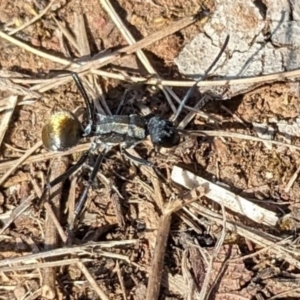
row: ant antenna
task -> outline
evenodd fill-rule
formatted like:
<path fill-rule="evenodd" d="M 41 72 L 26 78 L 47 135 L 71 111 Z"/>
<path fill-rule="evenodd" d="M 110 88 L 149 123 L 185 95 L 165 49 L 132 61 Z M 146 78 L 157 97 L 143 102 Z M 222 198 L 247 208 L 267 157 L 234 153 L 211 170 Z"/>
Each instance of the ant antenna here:
<path fill-rule="evenodd" d="M 72 77 L 85 102 L 87 110 L 88 110 L 88 124 L 85 129 L 84 132 L 84 136 L 89 136 L 92 130 L 92 126 L 94 123 L 93 114 L 93 110 L 94 106 L 92 102 L 90 100 L 85 89 L 81 80 L 77 73 L 69 70 L 52 70 L 49 72 L 59 74 L 71 74 Z"/>
<path fill-rule="evenodd" d="M 85 102 L 86 106 L 88 110 L 88 118 L 90 122 L 93 118 L 93 108 L 92 110 L 93 105 L 90 100 L 85 89 L 81 80 L 77 73 L 71 71 L 71 74 L 77 86 L 77 87 L 81 94 Z"/>
<path fill-rule="evenodd" d="M 228 44 L 229 40 L 229 36 L 228 34 L 223 45 L 220 51 L 217 56 L 212 63 L 209 68 L 205 71 L 204 75 L 199 77 L 196 81 L 193 86 L 191 86 L 185 95 L 178 108 L 175 116 L 173 120 L 174 123 L 177 119 L 184 106 L 191 95 L 196 89 L 199 82 L 207 78 L 208 74 L 214 66 L 218 61 L 225 50 Z"/>

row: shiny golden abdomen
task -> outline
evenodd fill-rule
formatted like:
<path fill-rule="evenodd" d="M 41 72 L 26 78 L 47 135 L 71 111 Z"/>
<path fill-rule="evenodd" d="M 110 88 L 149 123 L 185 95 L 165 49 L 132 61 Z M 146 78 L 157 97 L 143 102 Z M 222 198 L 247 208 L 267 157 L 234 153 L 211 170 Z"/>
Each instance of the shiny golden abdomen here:
<path fill-rule="evenodd" d="M 48 150 L 55 151 L 61 151 L 66 150 L 78 144 L 82 136 L 83 131 L 80 123 L 77 117 L 72 113 L 68 111 L 59 111 L 51 116 L 47 123 L 44 126 L 42 132 L 42 140 L 44 145 Z"/>

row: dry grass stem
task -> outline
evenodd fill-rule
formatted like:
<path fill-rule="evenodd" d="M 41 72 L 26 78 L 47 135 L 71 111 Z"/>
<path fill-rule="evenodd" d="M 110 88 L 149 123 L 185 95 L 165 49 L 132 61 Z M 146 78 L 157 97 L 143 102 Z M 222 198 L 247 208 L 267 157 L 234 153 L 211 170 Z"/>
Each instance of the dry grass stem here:
<path fill-rule="evenodd" d="M 25 153 L 22 157 L 15 161 L 15 162 L 12 166 L 0 179 L 0 187 L 5 181 L 12 173 L 13 172 L 30 156 L 39 148 L 42 146 L 42 141 L 40 141 L 35 144 L 35 145 L 25 152 Z"/>
<path fill-rule="evenodd" d="M 7 98 L 7 105 L 8 105 L 5 112 L 4 111 L 4 116 L 0 124 L 0 147 L 1 147 L 3 139 L 7 130 L 15 108 L 18 100 L 18 97 L 16 96 L 11 96 Z"/>
<path fill-rule="evenodd" d="M 158 229 L 156 241 L 149 279 L 148 282 L 146 300 L 152 300 L 158 299 L 160 288 L 163 270 L 164 264 L 164 259 L 166 248 L 170 227 L 171 222 L 172 214 L 173 213 L 179 210 L 184 206 L 187 205 L 196 200 L 203 195 L 204 191 L 204 187 L 200 187 L 193 190 L 189 193 L 185 195 L 182 199 L 175 200 L 175 201 L 167 205 L 166 209 L 164 210 L 158 225 Z"/>
<path fill-rule="evenodd" d="M 252 227 L 247 226 L 240 223 L 227 220 L 226 227 L 228 230 L 236 232 L 239 235 L 264 248 L 267 247 L 268 249 L 273 255 L 281 257 L 287 261 L 287 262 L 296 267 L 300 270 L 300 263 L 298 257 L 300 257 L 300 251 L 296 250 L 292 244 L 287 247 L 286 242 L 284 247 L 280 244 L 283 240 L 278 237 L 259 230 Z M 193 202 L 191 205 L 196 212 L 198 214 L 217 224 L 222 225 L 223 223 L 223 218 L 219 214 L 214 212 L 210 209 L 204 206 L 197 202 Z"/>
<path fill-rule="evenodd" d="M 28 261 L 40 259 L 45 259 L 53 257 L 69 255 L 90 255 L 92 256 L 102 252 L 103 249 L 118 247 L 124 246 L 133 245 L 139 242 L 138 240 L 125 240 L 121 241 L 97 242 L 92 242 L 84 244 L 77 246 L 67 246 L 63 248 L 60 248 L 38 253 L 31 254 L 13 258 L 0 260 L 0 266 L 12 265 L 14 264 L 25 263 Z"/>
<path fill-rule="evenodd" d="M 35 99 L 41 97 L 41 95 L 37 92 L 31 91 L 31 90 L 13 82 L 12 80 L 7 78 L 8 77 L 0 77 L 0 90 L 2 90 L 6 92 L 10 92 L 12 94 L 17 95 L 30 97 Z"/>
<path fill-rule="evenodd" d="M 63 184 L 61 181 L 61 183 L 52 188 L 49 192 L 55 196 L 49 202 L 45 203 L 47 207 L 46 211 L 45 230 L 45 237 L 44 239 L 45 243 L 45 251 L 51 250 L 57 248 L 59 244 L 58 232 L 56 228 L 58 226 L 62 230 L 60 225 L 61 207 L 61 195 Z M 57 269 L 52 267 L 50 268 L 45 268 L 43 271 L 43 277 L 42 296 L 48 299 L 53 299 L 57 296 L 56 293 L 56 275 Z M 62 174 L 67 170 L 68 166 L 68 159 L 62 157 L 55 160 L 51 163 L 51 170 L 50 181 L 56 178 Z"/>
<path fill-rule="evenodd" d="M 246 217 L 250 219 L 259 224 L 264 224 L 268 226 L 275 226 L 279 220 L 275 213 L 269 210 L 263 208 L 251 202 L 246 199 L 231 192 L 226 189 L 188 171 L 184 170 L 178 166 L 174 166 L 171 177 L 173 181 L 189 189 L 190 189 L 196 186 L 206 186 L 207 191 L 206 196 L 210 199 L 222 205 L 222 202 L 225 207 Z"/>
<path fill-rule="evenodd" d="M 284 190 L 286 194 L 287 193 L 288 193 L 296 180 L 299 174 L 300 170 L 300 165 L 294 173 L 292 177 L 291 177 Z"/>
<path fill-rule="evenodd" d="M 133 36 L 130 32 L 126 27 L 124 23 L 114 9 L 109 0 L 99 0 L 101 4 L 117 27 L 129 45 L 133 45 L 137 42 Z M 159 79 L 159 77 L 156 71 L 142 50 L 137 50 L 136 54 L 141 62 L 142 62 L 145 68 L 148 72 L 149 74 L 154 75 Z M 158 87 L 162 90 L 166 97 L 170 106 L 174 113 L 176 112 L 176 108 L 173 103 L 169 96 L 169 92 L 170 88 L 168 87 L 164 87 L 163 85 L 159 84 L 158 83 Z"/>
<path fill-rule="evenodd" d="M 40 11 L 42 12 L 36 16 L 29 21 L 17 28 L 11 31 L 10 32 L 9 34 L 10 36 L 16 34 L 16 33 L 21 31 L 27 27 L 31 25 L 41 18 L 41 17 L 47 13 L 53 4 L 56 0 L 51 0 L 44 10 Z"/>
<path fill-rule="evenodd" d="M 205 278 L 201 289 L 199 300 L 205 300 L 205 299 L 209 300 L 212 292 L 214 288 L 219 281 L 220 280 L 215 280 L 215 282 L 209 287 L 211 275 L 213 271 L 213 264 L 219 253 L 224 242 L 226 234 L 226 215 L 225 211 L 224 202 L 222 201 L 221 200 L 222 222 L 222 231 L 220 236 L 217 242 L 209 261 L 208 267 L 207 269 Z M 219 275 L 223 274 L 223 272 L 220 272 Z M 222 266 L 225 267 L 225 264 Z"/>
<path fill-rule="evenodd" d="M 79 52 L 81 57 L 90 56 L 91 54 L 91 52 L 88 39 L 85 24 L 84 17 L 83 15 L 79 15 L 75 13 L 74 17 L 75 23 L 76 42 L 77 42 Z"/>
<path fill-rule="evenodd" d="M 119 261 L 117 261 L 116 264 L 117 274 L 121 288 L 122 289 L 123 299 L 126 300 L 127 298 L 126 294 L 126 290 L 125 286 L 124 281 L 120 267 Z"/>
<path fill-rule="evenodd" d="M 290 78 L 295 78 L 300 77 L 300 70 L 294 70 L 280 73 L 276 73 L 268 75 L 259 76 L 243 78 L 232 79 L 224 80 L 226 79 L 218 80 L 207 80 L 201 81 L 196 85 L 199 87 L 213 87 L 224 86 L 225 84 L 234 85 L 256 83 L 270 83 L 275 81 L 279 81 Z M 129 81 L 133 83 L 142 83 L 148 85 L 156 85 L 160 84 L 164 86 L 175 87 L 190 87 L 194 85 L 196 81 L 186 80 L 174 80 L 160 79 L 153 77 L 149 78 L 140 76 L 128 76 L 123 73 L 118 73 L 110 72 L 103 70 L 92 70 L 91 72 L 96 75 L 100 76 L 104 78 L 108 78 L 120 80 L 125 81 Z M 11 78 L 11 81 L 15 83 L 28 84 L 42 83 L 49 84 L 54 82 L 54 79 L 48 79 L 26 78 Z M 38 91 L 39 87 L 33 89 Z M 86 73 L 86 71 L 82 73 Z"/>
<path fill-rule="evenodd" d="M 6 220 L 2 220 L 2 227 L 0 231 L 0 235 L 2 235 L 7 228 L 9 228 L 9 226 L 31 206 L 32 202 L 35 198 L 35 195 L 30 195 L 27 199 L 23 200 L 11 213 L 8 219 Z"/>
<path fill-rule="evenodd" d="M 98 285 L 95 279 L 93 278 L 88 270 L 83 263 L 79 262 L 77 265 L 84 275 L 91 285 L 91 286 L 97 294 L 101 300 L 109 300 L 108 296 L 102 290 Z"/>
<path fill-rule="evenodd" d="M 73 148 L 66 151 L 60 152 L 46 152 L 42 154 L 38 154 L 30 157 L 29 156 L 27 160 L 22 160 L 20 163 L 18 159 L 5 162 L 4 162 L 0 164 L 0 168 L 1 170 L 5 170 L 14 166 L 15 166 L 17 162 L 20 165 L 33 163 L 43 161 L 48 159 L 52 159 L 76 153 L 85 151 L 89 149 L 90 145 L 90 143 L 84 143 L 86 144 L 81 144 L 76 146 Z"/>
<path fill-rule="evenodd" d="M 163 267 L 164 267 L 164 262 L 166 247 L 167 242 L 169 234 L 172 216 L 169 214 L 166 215 L 162 215 L 158 225 L 157 237 L 153 256 L 152 261 L 150 273 L 148 281 L 146 300 L 154 300 L 158 299 L 161 283 Z"/>
<path fill-rule="evenodd" d="M 77 178 L 78 180 L 77 176 L 74 176 L 71 180 L 67 204 L 68 206 L 68 227 L 69 225 L 69 228 L 73 221 L 75 208 L 76 206 L 76 194 Z"/>
<path fill-rule="evenodd" d="M 81 258 L 73 258 L 71 259 L 66 259 L 39 263 L 29 264 L 18 266 L 18 265 L 10 267 L 11 266 L 0 268 L 0 272 L 11 272 L 22 271 L 41 268 L 39 269 L 50 268 L 60 267 L 62 266 L 74 264 L 80 262 L 89 262 L 93 261 L 93 259 Z"/>
<path fill-rule="evenodd" d="M 219 137 L 223 137 L 234 138 L 253 141 L 256 142 L 267 142 L 274 145 L 287 147 L 288 148 L 292 150 L 300 150 L 300 146 L 293 145 L 277 141 L 270 140 L 257 137 L 255 137 L 248 135 L 231 132 L 218 130 L 219 131 L 207 130 L 198 130 L 190 131 L 186 130 L 188 131 L 182 131 L 192 136 L 204 136 Z"/>
<path fill-rule="evenodd" d="M 28 45 L 0 31 L 0 38 L 4 39 L 13 44 L 25 50 L 44 58 L 63 65 L 72 68 L 79 73 L 86 71 L 90 72 L 97 75 L 94 71 L 96 69 L 102 67 L 115 61 L 120 58 L 124 55 L 133 53 L 144 47 L 146 47 L 163 38 L 195 22 L 196 18 L 194 16 L 184 18 L 179 21 L 173 23 L 161 30 L 139 41 L 133 45 L 128 46 L 114 52 L 102 58 L 94 60 L 91 60 L 82 66 L 67 59 L 63 59 L 53 55 L 46 53 Z M 61 78 L 58 82 L 57 78 L 52 81 L 52 83 L 45 85 L 40 85 L 32 88 L 32 90 L 39 90 L 41 93 L 56 86 L 60 84 L 64 84 L 71 80 L 71 76 L 65 78 Z"/>
<path fill-rule="evenodd" d="M 66 27 L 59 21 L 54 17 L 53 18 L 53 19 L 58 27 L 61 31 L 62 33 L 67 39 L 74 48 L 80 53 L 79 47 L 75 39 Z"/>

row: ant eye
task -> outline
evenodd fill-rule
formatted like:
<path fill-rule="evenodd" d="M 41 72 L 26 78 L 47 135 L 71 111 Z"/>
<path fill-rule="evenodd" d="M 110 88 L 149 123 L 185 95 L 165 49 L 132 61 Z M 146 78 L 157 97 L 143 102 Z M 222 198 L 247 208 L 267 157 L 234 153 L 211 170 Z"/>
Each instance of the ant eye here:
<path fill-rule="evenodd" d="M 72 113 L 68 111 L 61 111 L 52 115 L 48 121 L 44 126 L 42 132 L 42 140 L 44 145 L 48 150 L 55 151 L 62 151 L 77 145 L 82 135 L 82 128 L 80 123 L 77 117 Z"/>

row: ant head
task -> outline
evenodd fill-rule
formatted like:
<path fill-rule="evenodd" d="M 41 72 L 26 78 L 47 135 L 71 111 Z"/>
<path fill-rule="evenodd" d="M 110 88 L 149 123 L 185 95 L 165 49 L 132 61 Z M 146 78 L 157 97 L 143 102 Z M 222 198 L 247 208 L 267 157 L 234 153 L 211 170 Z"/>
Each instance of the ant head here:
<path fill-rule="evenodd" d="M 180 140 L 179 135 L 173 123 L 158 116 L 154 116 L 149 119 L 147 124 L 148 126 L 148 131 L 152 141 L 154 145 L 156 145 L 167 148 L 170 148 L 178 144 Z"/>
<path fill-rule="evenodd" d="M 63 151 L 68 149 L 78 144 L 81 138 L 82 138 L 83 132 L 81 124 L 77 117 L 72 113 L 68 111 L 60 111 L 53 114 L 48 121 L 44 126 L 42 130 L 42 140 L 44 145 L 48 150 L 55 151 Z"/>

